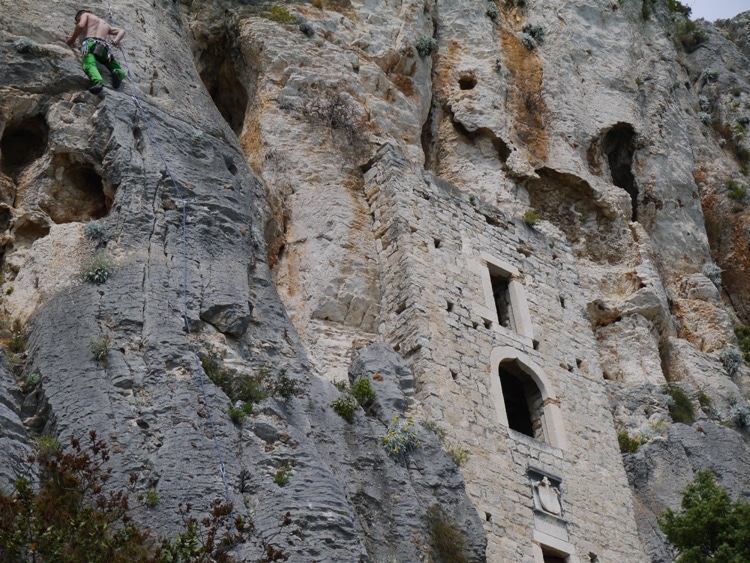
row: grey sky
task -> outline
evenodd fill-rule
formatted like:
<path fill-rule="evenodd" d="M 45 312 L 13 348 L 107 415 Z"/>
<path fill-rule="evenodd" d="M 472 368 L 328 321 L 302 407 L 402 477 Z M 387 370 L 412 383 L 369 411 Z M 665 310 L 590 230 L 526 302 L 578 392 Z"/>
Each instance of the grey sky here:
<path fill-rule="evenodd" d="M 730 18 L 741 12 L 750 10 L 750 0 L 683 0 L 684 4 L 689 5 L 692 9 L 691 19 L 695 20 L 701 18 L 711 21 Z"/>

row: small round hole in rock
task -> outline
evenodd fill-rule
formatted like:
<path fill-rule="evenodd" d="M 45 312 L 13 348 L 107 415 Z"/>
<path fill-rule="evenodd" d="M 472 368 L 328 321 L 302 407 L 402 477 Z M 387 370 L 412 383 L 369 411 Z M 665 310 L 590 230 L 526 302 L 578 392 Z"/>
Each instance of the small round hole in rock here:
<path fill-rule="evenodd" d="M 470 90 L 474 88 L 477 83 L 477 79 L 472 75 L 462 75 L 459 79 L 459 88 L 462 90 Z"/>
<path fill-rule="evenodd" d="M 43 116 L 38 115 L 16 122 L 12 122 L 7 125 L 0 141 L 0 150 L 2 154 L 2 172 L 16 179 L 21 171 L 44 154 L 47 148 L 49 128 Z"/>

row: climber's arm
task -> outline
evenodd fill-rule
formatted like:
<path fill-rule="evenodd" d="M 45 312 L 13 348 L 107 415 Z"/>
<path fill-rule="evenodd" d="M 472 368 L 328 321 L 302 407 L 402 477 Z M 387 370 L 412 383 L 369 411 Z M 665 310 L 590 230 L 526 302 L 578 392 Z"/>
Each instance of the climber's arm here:
<path fill-rule="evenodd" d="M 78 36 L 86 30 L 88 22 L 89 13 L 83 13 L 76 26 L 72 35 L 67 37 L 66 42 L 69 45 L 73 45 Z"/>
<path fill-rule="evenodd" d="M 125 30 L 120 28 L 111 27 L 109 33 L 111 35 L 115 35 L 115 38 L 111 41 L 111 45 L 118 46 L 125 34 Z"/>

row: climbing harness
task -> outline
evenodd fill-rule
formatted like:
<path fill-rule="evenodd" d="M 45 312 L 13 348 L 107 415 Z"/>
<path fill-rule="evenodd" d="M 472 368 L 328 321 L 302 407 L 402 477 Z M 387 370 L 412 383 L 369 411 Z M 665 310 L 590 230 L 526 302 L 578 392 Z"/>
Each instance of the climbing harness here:
<path fill-rule="evenodd" d="M 111 62 L 114 57 L 113 56 L 109 43 L 105 40 L 95 37 L 91 37 L 83 39 L 81 46 L 81 57 L 83 57 L 90 53 L 94 55 L 98 59 L 102 61 Z"/>
<path fill-rule="evenodd" d="M 131 97 L 145 124 L 148 137 L 156 148 L 167 177 L 172 184 L 181 202 L 182 214 L 182 247 L 183 285 L 182 289 L 183 317 L 186 332 L 188 336 L 187 341 L 191 352 L 191 356 L 197 368 L 202 396 L 207 414 L 220 470 L 221 479 L 224 487 L 226 502 L 232 505 L 232 500 L 230 492 L 221 448 L 218 439 L 207 393 L 205 384 L 204 371 L 193 343 L 190 338 L 191 334 L 188 312 L 187 291 L 188 276 L 187 267 L 187 203 L 183 191 L 175 180 L 162 150 L 161 145 L 156 137 L 147 111 L 142 102 L 140 90 L 133 79 L 126 54 L 123 48 L 118 45 L 130 84 L 132 84 L 134 92 Z M 110 25 L 115 25 L 111 2 L 108 0 L 108 14 L 107 19 Z"/>

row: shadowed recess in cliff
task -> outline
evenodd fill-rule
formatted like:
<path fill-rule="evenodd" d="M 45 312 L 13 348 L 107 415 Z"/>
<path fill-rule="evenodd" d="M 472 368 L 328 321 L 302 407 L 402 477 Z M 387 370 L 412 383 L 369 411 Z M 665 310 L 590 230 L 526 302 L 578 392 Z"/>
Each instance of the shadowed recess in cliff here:
<path fill-rule="evenodd" d="M 16 179 L 25 168 L 43 155 L 47 148 L 49 128 L 43 115 L 35 115 L 6 125 L 0 144 L 0 150 L 2 154 L 1 165 L 3 173 Z"/>
<path fill-rule="evenodd" d="M 238 65 L 236 59 L 241 57 L 241 53 L 229 31 L 225 29 L 219 34 L 209 37 L 199 52 L 195 54 L 195 64 L 201 79 L 222 116 L 239 138 L 242 132 L 249 100 L 247 91 L 240 80 L 242 76 L 240 72 L 242 65 Z"/>
<path fill-rule="evenodd" d="M 87 163 L 74 162 L 68 155 L 57 155 L 55 159 L 56 181 L 51 188 L 49 198 L 42 206 L 55 223 L 79 222 L 102 218 L 107 215 L 112 204 L 112 199 L 106 195 L 102 179 L 93 166 Z"/>
<path fill-rule="evenodd" d="M 563 231 L 577 256 L 584 257 L 598 263 L 620 263 L 628 259 L 632 238 L 626 221 L 618 215 L 617 209 L 608 205 L 587 181 L 574 175 L 544 167 L 537 170 L 539 178 L 530 180 L 527 185 L 531 206 L 539 212 L 541 216 Z"/>
<path fill-rule="evenodd" d="M 635 146 L 635 132 L 631 124 L 625 123 L 617 123 L 592 141 L 587 154 L 589 168 L 593 174 L 601 175 L 603 161 L 606 159 L 610 174 L 612 183 L 626 191 L 630 196 L 632 204 L 631 221 L 638 221 L 638 198 L 639 192 L 632 169 Z"/>

